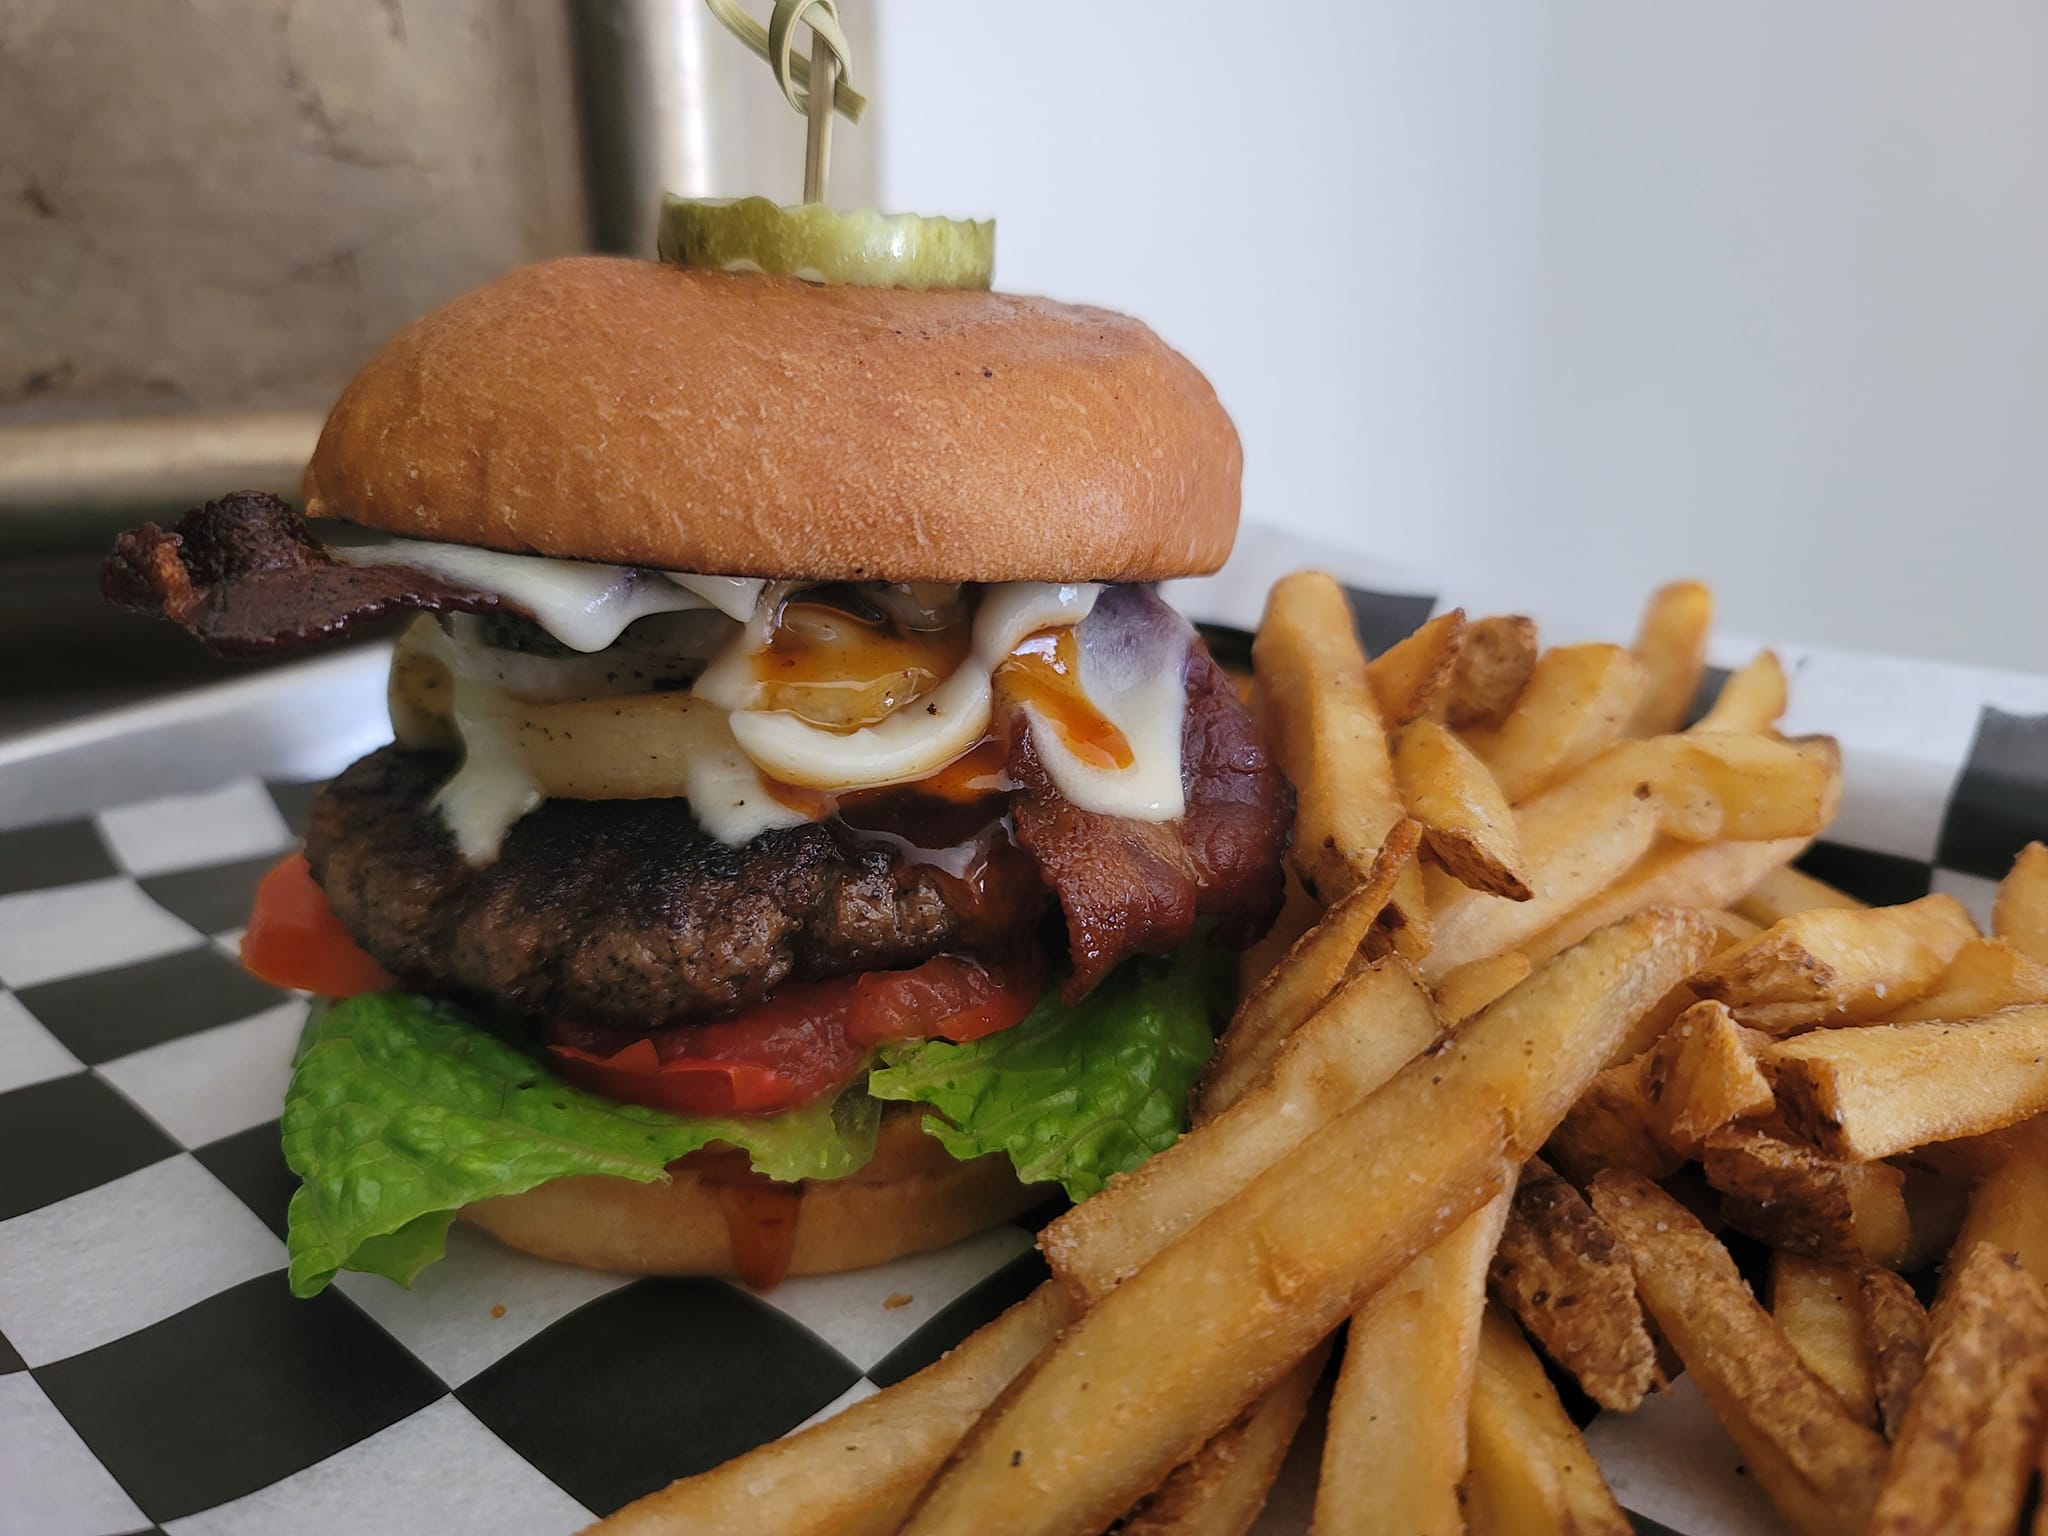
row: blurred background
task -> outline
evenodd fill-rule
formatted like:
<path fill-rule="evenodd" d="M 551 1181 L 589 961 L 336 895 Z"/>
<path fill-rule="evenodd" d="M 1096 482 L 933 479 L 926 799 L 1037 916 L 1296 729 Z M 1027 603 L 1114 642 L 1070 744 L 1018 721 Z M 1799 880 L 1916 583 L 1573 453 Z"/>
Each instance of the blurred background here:
<path fill-rule="evenodd" d="M 999 219 L 998 284 L 1132 310 L 1198 361 L 1235 414 L 1247 444 L 1246 516 L 1366 551 L 1431 583 L 1576 601 L 1592 624 L 1625 630 L 1646 588 L 1674 573 L 1711 578 L 1734 632 L 2048 671 L 2048 7 L 2035 0 L 1824 0 L 1654 7 L 1609 0 L 1293 7 L 1154 0 L 840 0 L 869 117 L 835 133 L 832 201 Z M 292 492 L 328 401 L 385 334 L 423 310 L 517 263 L 584 248 L 650 253 L 658 193 L 799 195 L 803 128 L 762 67 L 690 0 L 0 0 L 0 734 L 219 675 L 180 634 L 99 607 L 93 568 L 115 529 L 245 484 Z"/>

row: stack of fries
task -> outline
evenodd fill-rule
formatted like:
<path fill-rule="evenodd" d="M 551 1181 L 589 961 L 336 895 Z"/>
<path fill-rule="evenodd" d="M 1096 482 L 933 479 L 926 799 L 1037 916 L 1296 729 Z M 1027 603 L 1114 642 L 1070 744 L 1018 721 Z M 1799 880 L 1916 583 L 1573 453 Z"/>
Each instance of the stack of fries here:
<path fill-rule="evenodd" d="M 1873 910 L 1786 866 L 1827 825 L 1840 797 L 1835 743 L 1776 735 L 1787 681 L 1768 651 L 1728 680 L 1707 716 L 1681 731 L 1701 676 L 1711 597 L 1690 582 L 1657 593 L 1635 644 L 1539 648 L 1529 620 L 1443 614 L 1379 657 L 1362 655 L 1340 587 L 1309 573 L 1276 586 L 1254 648 L 1253 698 L 1300 800 L 1283 928 L 1248 958 L 1245 994 L 1195 1099 L 1195 1128 L 1174 1147 L 1045 1228 L 1049 1283 L 931 1367 L 816 1426 L 647 1497 L 597 1528 L 628 1533 L 1241 1534 L 1257 1516 L 1329 1361 L 1336 1361 L 1313 1523 L 1316 1533 L 1628 1533 L 1631 1529 L 1557 1393 L 1563 1378 L 1604 1410 L 1629 1412 L 1681 1370 L 1691 1376 L 1791 1532 L 2015 1532 L 2042 1452 L 2048 1342 L 2048 848 L 2029 846 L 1999 891 L 1991 937 L 1947 896 Z M 1767 1261 L 1766 1306 L 1740 1272 L 1721 1231 Z M 1941 1266 L 1931 1312 L 1901 1276 Z"/>

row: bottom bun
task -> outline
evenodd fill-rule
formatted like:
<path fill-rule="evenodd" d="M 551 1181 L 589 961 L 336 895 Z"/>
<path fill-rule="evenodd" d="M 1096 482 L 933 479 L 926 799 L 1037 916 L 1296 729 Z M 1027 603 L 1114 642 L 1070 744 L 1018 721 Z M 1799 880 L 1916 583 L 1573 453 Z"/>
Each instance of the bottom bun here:
<path fill-rule="evenodd" d="M 948 1245 L 1018 1215 L 1050 1197 L 1050 1187 L 1022 1185 L 1002 1153 L 964 1162 L 954 1159 L 919 1129 L 919 1113 L 895 1111 L 885 1116 L 874 1159 L 846 1179 L 805 1182 L 789 1274 L 819 1274 L 861 1268 Z M 558 1179 L 525 1193 L 478 1202 L 459 1214 L 514 1249 L 584 1267 L 634 1274 L 732 1276 L 738 1272 L 719 1190 L 684 1159 L 672 1167 L 668 1184 L 644 1184 L 599 1175 Z"/>

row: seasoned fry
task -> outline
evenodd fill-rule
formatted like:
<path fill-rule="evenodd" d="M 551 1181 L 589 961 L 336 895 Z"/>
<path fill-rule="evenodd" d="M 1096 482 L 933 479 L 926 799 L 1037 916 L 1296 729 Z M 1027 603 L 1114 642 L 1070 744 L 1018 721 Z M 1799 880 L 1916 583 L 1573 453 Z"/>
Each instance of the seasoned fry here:
<path fill-rule="evenodd" d="M 1801 912 L 1830 908 L 1854 909 L 1863 907 L 1865 903 L 1795 868 L 1785 867 L 1768 873 L 1734 906 L 1737 912 L 1766 928 Z"/>
<path fill-rule="evenodd" d="M 1292 862 L 1306 889 L 1326 904 L 1387 874 L 1380 860 L 1389 835 L 1405 816 L 1394 782 L 1384 729 L 1342 588 L 1326 573 L 1308 572 L 1286 577 L 1273 588 L 1252 652 L 1262 715 L 1278 764 L 1298 793 Z M 1393 872 L 1389 903 L 1397 944 L 1414 958 L 1427 950 L 1430 930 L 1418 873 L 1409 862 Z"/>
<path fill-rule="evenodd" d="M 1491 616 L 1469 623 L 1449 682 L 1431 712 L 1455 730 L 1498 725 L 1511 711 L 1529 680 L 1537 659 L 1536 625 L 1522 616 Z"/>
<path fill-rule="evenodd" d="M 1866 1345 L 1872 1368 L 1877 1407 L 1887 1439 L 1896 1439 L 1912 1395 L 1923 1373 L 1929 1335 L 1929 1318 L 1910 1284 L 1894 1271 L 1872 1267 L 1861 1272 L 1860 1286 Z"/>
<path fill-rule="evenodd" d="M 1488 1263 L 1505 1219 L 1509 1196 L 1503 1194 L 1484 1206 L 1380 1289 L 1351 1320 L 1329 1412 L 1313 1526 L 1314 1536 L 1376 1536 L 1393 1530 L 1420 1536 L 1464 1536 L 1459 1487 L 1466 1470 L 1467 1433 Z"/>
<path fill-rule="evenodd" d="M 1510 1320 L 1497 1309 L 1487 1310 L 1482 1326 L 1469 1432 L 1469 1470 L 1466 1483 L 1466 1514 L 1470 1536 L 1631 1536 L 1634 1527 L 1609 1490 L 1588 1447 L 1567 1415 L 1539 1361 Z"/>
<path fill-rule="evenodd" d="M 1935 988 L 1915 1001 L 1880 1016 L 1885 1024 L 1973 1019 L 2011 1007 L 2048 1004 L 2048 967 L 2035 961 L 2002 939 L 1976 939 L 1966 942 L 1953 957 Z"/>
<path fill-rule="evenodd" d="M 1973 1021 L 1822 1030 L 1773 1045 L 1764 1055 L 1764 1067 L 1775 1088 L 1781 1113 L 1793 1130 L 1834 1156 L 1866 1161 L 1892 1156 L 1929 1142 L 1954 1139 L 2013 1125 L 2048 1109 L 2048 1007 L 2016 1008 Z"/>
<path fill-rule="evenodd" d="M 2048 1360 L 2048 1300 L 2011 1257 L 1981 1243 L 1960 1258 L 1954 1279 L 1935 1309 L 1924 1375 L 1907 1408 L 1870 1527 L 1875 1536 L 1944 1536 L 2010 1532 L 2016 1523 L 2039 1436 L 2043 1363 Z"/>
<path fill-rule="evenodd" d="M 1717 955 L 1690 983 L 1700 995 L 1724 1001 L 1742 1022 L 1777 1034 L 1813 1026 L 1868 1020 L 1932 991 L 1962 946 L 1977 936 L 1975 924 L 1960 902 L 1942 893 L 1899 906 L 1850 910 L 1817 909 L 1782 920 L 1754 940 Z"/>
<path fill-rule="evenodd" d="M 1633 1269 L 1621 1244 L 1576 1190 L 1538 1158 L 1524 1168 L 1488 1275 L 1491 1294 L 1596 1403 L 1610 1410 L 1631 1411 L 1664 1383 L 1637 1294 Z"/>
<path fill-rule="evenodd" d="M 1768 1115 L 1774 1104 L 1771 1088 L 1756 1059 L 1756 1038 L 1737 1024 L 1723 1003 L 1708 1001 L 1695 1004 L 1679 1016 L 1649 1052 L 1646 1070 L 1647 1117 L 1652 1131 L 1672 1149 L 1686 1156 L 1693 1156 L 1709 1134 L 1736 1121 Z"/>
<path fill-rule="evenodd" d="M 1682 1205 L 1641 1176 L 1612 1170 L 1596 1179 L 1591 1192 L 1593 1207 L 1619 1234 L 1632 1257 L 1645 1305 L 1787 1524 L 1802 1536 L 1861 1536 L 1886 1470 L 1886 1446 L 1799 1357 L 1782 1330 L 1753 1298 L 1726 1251 Z"/>
<path fill-rule="evenodd" d="M 1419 719 L 1396 732 L 1391 751 L 1395 777 L 1408 812 L 1423 828 L 1425 841 L 1440 864 L 1464 885 L 1517 900 L 1527 900 L 1530 894 L 1523 873 L 1513 817 L 1485 765 L 1456 737 L 1434 720 Z"/>
<path fill-rule="evenodd" d="M 904 1528 L 914 1536 L 959 1530 L 999 1533 L 1097 1532 L 1220 1428 L 1411 1259 L 1508 1186 L 1518 1163 L 1535 1151 L 1631 1021 L 1712 948 L 1712 924 L 1684 914 L 1648 914 L 1595 936 L 1533 975 L 1423 1059 L 1255 1179 L 1092 1307 L 1042 1357 L 1033 1372 L 978 1422 Z"/>
<path fill-rule="evenodd" d="M 1644 688 L 1644 672 L 1627 650 L 1613 645 L 1582 645 L 1554 648 L 1541 655 L 1513 711 L 1498 728 L 1467 731 L 1467 742 L 1492 772 L 1509 804 L 1517 804 L 1586 762 L 1617 741 Z"/>
<path fill-rule="evenodd" d="M 1204 1134 L 1190 1134 L 1102 1192 L 1065 1212 L 1040 1233 L 1040 1246 L 1055 1274 L 1082 1304 L 1093 1304 L 1225 1200 L 1395 1076 L 1411 1060 L 1437 1041 L 1441 1028 L 1430 996 L 1405 961 L 1390 955 L 1348 980 L 1282 1047 L 1269 1074 L 1209 1121 Z"/>
<path fill-rule="evenodd" d="M 2048 965 L 2048 847 L 2035 840 L 2022 849 L 2000 887 L 1994 901 L 1992 920 L 1993 932 L 2040 964 Z"/>
<path fill-rule="evenodd" d="M 1367 663 L 1367 672 L 1382 719 L 1389 728 L 1402 726 L 1424 714 L 1448 685 L 1465 641 L 1466 627 L 1464 610 L 1454 609 L 1433 617 L 1406 637 Z"/>
<path fill-rule="evenodd" d="M 1775 653 L 1767 649 L 1727 679 L 1711 709 L 1690 729 L 1703 732 L 1722 731 L 1759 733 L 1769 730 L 1783 714 L 1789 702 L 1785 674 Z"/>
<path fill-rule="evenodd" d="M 1702 1165 L 1709 1184 L 1722 1193 L 1724 1214 L 1730 1226 L 1772 1246 L 1810 1258 L 1834 1264 L 1896 1264 L 1907 1254 L 1913 1237 L 1902 1172 L 1887 1164 L 1842 1161 L 1761 1130 L 1730 1126 L 1710 1134 L 1702 1148 Z"/>
<path fill-rule="evenodd" d="M 1256 1402 L 1141 1501 L 1117 1528 L 1119 1536 L 1244 1536 L 1263 1508 L 1327 1361 L 1332 1341 L 1325 1340 Z"/>
<path fill-rule="evenodd" d="M 1839 1396 L 1859 1423 L 1877 1425 L 1876 1381 L 1865 1320 L 1859 1271 L 1850 1267 L 1825 1264 L 1778 1250 L 1772 1254 L 1770 1274 L 1770 1311 L 1801 1358 Z"/>
<path fill-rule="evenodd" d="M 1628 1168 L 1652 1178 L 1663 1178 L 1676 1171 L 1684 1161 L 1652 1129 L 1649 1114 L 1646 1055 L 1603 1070 L 1561 1122 L 1545 1150 L 1545 1155 L 1571 1182 L 1585 1186 L 1604 1168 Z"/>
<path fill-rule="evenodd" d="M 1525 978 L 1532 969 L 1527 957 L 1511 951 L 1503 954 L 1472 962 L 1445 976 L 1435 989 L 1435 1001 L 1440 1014 L 1448 1024 L 1455 1024 L 1478 1012 Z"/>
<path fill-rule="evenodd" d="M 817 1424 L 637 1500 L 591 1528 L 585 1536 L 758 1536 L 764 1509 L 772 1509 L 777 1536 L 891 1536 L 918 1493 L 958 1442 L 966 1427 L 1073 1318 L 1073 1309 L 1058 1284 L 1047 1283 L 925 1369 Z"/>
<path fill-rule="evenodd" d="M 1263 1075 L 1290 1035 L 1329 997 L 1343 980 L 1379 910 L 1378 891 L 1364 887 L 1339 899 L 1240 1002 L 1202 1077 L 1195 1096 L 1198 1109 L 1212 1112 L 1234 1101 Z"/>
<path fill-rule="evenodd" d="M 1706 586 L 1696 581 L 1678 581 L 1657 589 L 1647 605 L 1632 650 L 1644 669 L 1647 681 L 1644 692 L 1629 723 L 1629 735 L 1654 736 L 1679 729 L 1691 709 L 1703 672 L 1707 635 L 1712 619 L 1712 594 Z"/>

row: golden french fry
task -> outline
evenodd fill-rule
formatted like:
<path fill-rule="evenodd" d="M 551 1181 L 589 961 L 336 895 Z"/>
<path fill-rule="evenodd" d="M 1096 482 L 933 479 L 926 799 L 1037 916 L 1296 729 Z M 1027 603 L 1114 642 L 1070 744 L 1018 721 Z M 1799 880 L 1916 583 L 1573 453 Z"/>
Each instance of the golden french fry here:
<path fill-rule="evenodd" d="M 2048 1370 L 2048 1299 L 2012 1258 L 1982 1243 L 1957 1259 L 1957 1271 L 1931 1317 L 1932 1334 L 1923 1376 L 1908 1405 L 1870 1526 L 1873 1536 L 2000 1536 L 2015 1528 L 2038 1441 L 2044 1370 Z"/>
<path fill-rule="evenodd" d="M 1770 1273 L 1770 1311 L 1803 1361 L 1834 1390 L 1857 1421 L 1874 1427 L 1877 1422 L 1876 1382 L 1864 1313 L 1860 1272 L 1853 1267 L 1825 1264 L 1780 1250 L 1772 1253 Z"/>
<path fill-rule="evenodd" d="M 1768 872 L 1735 906 L 1737 913 L 1766 928 L 1801 912 L 1829 908 L 1853 909 L 1863 907 L 1865 903 L 1797 869 L 1785 867 Z"/>
<path fill-rule="evenodd" d="M 1531 895 L 1523 876 L 1513 817 L 1485 765 L 1440 723 L 1424 718 L 1399 729 L 1393 738 L 1392 759 L 1396 781 L 1409 814 L 1422 826 L 1426 843 L 1440 864 L 1465 885 L 1517 900 L 1526 900 Z"/>
<path fill-rule="evenodd" d="M 2040 964 L 2048 965 L 2048 846 L 2035 840 L 2024 847 L 1999 888 L 1993 906 L 1993 932 Z"/>
<path fill-rule="evenodd" d="M 1693 1156 L 1709 1134 L 1736 1121 L 1767 1116 L 1775 1105 L 1771 1087 L 1757 1061 L 1757 1039 L 1741 1027 L 1722 1003 L 1707 1001 L 1695 1004 L 1678 1017 L 1650 1051 L 1646 1069 L 1647 1110 L 1651 1128 L 1673 1151 Z"/>
<path fill-rule="evenodd" d="M 1761 733 L 1769 730 L 1783 714 L 1789 701 L 1785 673 L 1775 653 L 1765 649 L 1743 668 L 1729 676 L 1711 709 L 1690 729 L 1703 732 L 1722 731 Z"/>
<path fill-rule="evenodd" d="M 1660 1179 L 1676 1171 L 1686 1159 L 1670 1149 L 1651 1127 L 1648 1102 L 1647 1057 L 1641 1055 L 1603 1070 L 1566 1115 L 1545 1148 L 1545 1155 L 1570 1181 L 1583 1187 L 1604 1168 L 1627 1168 Z"/>
<path fill-rule="evenodd" d="M 1689 984 L 1702 996 L 1725 1001 L 1739 1021 L 1775 1034 L 1825 1024 L 1862 1022 L 1933 991 L 1959 950 L 1978 935 L 1973 918 L 1954 897 L 1938 893 L 1900 906 L 1843 910 L 1817 909 L 1786 918 L 1751 941 L 1718 954 Z"/>
<path fill-rule="evenodd" d="M 1635 1527 L 1616 1502 L 1586 1444 L 1565 1411 L 1543 1367 L 1511 1321 L 1496 1308 L 1487 1310 L 1482 1325 L 1469 1431 L 1469 1469 L 1465 1486 L 1467 1523 L 1471 1536 L 1630 1536 Z"/>
<path fill-rule="evenodd" d="M 967 1424 L 1001 1393 L 1074 1316 L 1061 1287 L 1048 1282 L 927 1368 L 798 1433 L 776 1440 L 712 1469 L 650 1493 L 590 1528 L 586 1536 L 756 1536 L 763 1528 L 763 1510 L 771 1510 L 777 1536 L 887 1536 L 896 1531 L 916 1496 L 958 1442 Z"/>
<path fill-rule="evenodd" d="M 2048 1006 L 2009 1009 L 1977 1020 L 1821 1030 L 1773 1045 L 1764 1053 L 1763 1064 L 1777 1094 L 1780 1112 L 1793 1130 L 1832 1155 L 1864 1161 L 1892 1156 L 1931 1142 L 1956 1139 L 2012 1125 L 2048 1110 Z"/>
<path fill-rule="evenodd" d="M 1343 1361 L 1330 1404 L 1314 1517 L 1315 1536 L 1374 1536 L 1397 1530 L 1417 1536 L 1465 1536 L 1458 1488 L 1466 1471 L 1466 1439 L 1489 1260 L 1505 1220 L 1508 1198 L 1505 1193 L 1481 1208 L 1374 1294 L 1348 1324 Z"/>
<path fill-rule="evenodd" d="M 1981 1243 L 2015 1255 L 2035 1281 L 2048 1287 L 2048 1118 L 2036 1118 L 2014 1128 L 2004 1160 L 1975 1185 L 1954 1249 L 1966 1254 Z"/>
<path fill-rule="evenodd" d="M 1703 673 L 1707 636 L 1712 617 L 1712 593 L 1703 583 L 1682 580 L 1660 588 L 1650 597 L 1632 650 L 1646 672 L 1646 687 L 1629 725 L 1629 734 L 1650 737 L 1679 729 L 1691 709 Z"/>
<path fill-rule="evenodd" d="M 1490 616 L 1469 623 L 1448 684 L 1434 702 L 1430 712 L 1455 730 L 1496 725 L 1509 715 L 1530 678 L 1537 658 L 1537 636 L 1534 622 L 1523 616 Z"/>
<path fill-rule="evenodd" d="M 1511 951 L 1502 954 L 1471 962 L 1445 976 L 1435 989 L 1435 1001 L 1439 1012 L 1447 1024 L 1455 1024 L 1478 1012 L 1527 977 L 1532 967 L 1527 957 Z"/>
<path fill-rule="evenodd" d="M 1897 1264 L 1908 1254 L 1913 1236 L 1903 1173 L 1888 1164 L 1843 1161 L 1762 1130 L 1729 1125 L 1707 1137 L 1700 1152 L 1707 1182 L 1723 1195 L 1723 1212 L 1730 1226 L 1776 1248 L 1833 1264 Z"/>
<path fill-rule="evenodd" d="M 1856 1418 L 1829 1386 L 1804 1363 L 1781 1329 L 1754 1299 L 1724 1247 L 1679 1202 L 1639 1175 L 1616 1170 L 1601 1174 L 1591 1189 L 1592 1206 L 1617 1231 L 1632 1257 L 1645 1305 L 1782 1517 L 1799 1536 L 1861 1536 L 1885 1474 L 1887 1451 L 1879 1436 Z"/>
<path fill-rule="evenodd" d="M 1239 954 L 1237 964 L 1238 998 L 1248 998 L 1266 985 L 1297 942 L 1321 920 L 1324 910 L 1306 891 L 1289 868 L 1283 875 L 1284 895 L 1281 911 L 1266 934 Z"/>
<path fill-rule="evenodd" d="M 1267 1076 L 1189 1135 L 1054 1220 L 1040 1234 L 1039 1245 L 1054 1273 L 1082 1304 L 1093 1304 L 1222 1203 L 1380 1087 L 1439 1038 L 1441 1026 L 1431 1000 L 1405 961 L 1391 955 L 1349 979 L 1284 1044 Z"/>
<path fill-rule="evenodd" d="M 1392 729 L 1422 716 L 1448 685 L 1465 641 L 1466 629 L 1464 610 L 1454 609 L 1438 615 L 1367 663 L 1367 672 L 1383 721 Z"/>
<path fill-rule="evenodd" d="M 1274 586 L 1252 650 L 1262 717 L 1277 762 L 1298 794 L 1292 862 L 1305 887 L 1327 906 L 1354 888 L 1372 885 L 1388 835 L 1406 817 L 1394 781 L 1385 732 L 1344 592 L 1327 573 L 1303 572 L 1285 578 Z M 1394 873 L 1389 905 L 1396 944 L 1413 959 L 1428 950 L 1429 926 L 1418 873 L 1410 863 Z"/>
<path fill-rule="evenodd" d="M 1524 1168 L 1488 1275 L 1491 1294 L 1596 1403 L 1610 1410 L 1631 1411 L 1664 1382 L 1637 1294 L 1634 1273 L 1625 1250 L 1579 1192 L 1537 1158 Z"/>
<path fill-rule="evenodd" d="M 1886 1438 L 1896 1440 L 1912 1395 L 1922 1376 L 1929 1337 L 1929 1319 L 1911 1285 L 1894 1271 L 1872 1267 L 1861 1272 L 1860 1286 L 1866 1346 L 1872 1367 L 1876 1403 Z"/>
<path fill-rule="evenodd" d="M 1911 1003 L 1880 1015 L 1880 1023 L 1948 1021 L 1978 1017 L 2012 1007 L 2048 1004 L 2048 966 L 2035 961 L 2003 939 L 1971 939 L 1957 951 L 1934 989 Z"/>
<path fill-rule="evenodd" d="M 1539 657 L 1518 702 L 1498 728 L 1469 730 L 1468 743 L 1493 774 L 1509 804 L 1517 804 L 1591 759 L 1618 740 L 1646 685 L 1643 670 L 1628 651 L 1618 646 L 1596 644 L 1553 648 Z"/>
<path fill-rule="evenodd" d="M 1630 1022 L 1712 949 L 1713 925 L 1691 915 L 1655 913 L 1606 930 L 1537 972 L 1449 1039 L 1247 1185 L 1094 1305 L 970 1433 L 904 1528 L 913 1536 L 968 1529 L 987 1533 L 1096 1533 L 1172 1470 L 1419 1253 L 1508 1186 L 1519 1163 L 1537 1149 Z"/>
<path fill-rule="evenodd" d="M 1264 1395 L 1149 1494 L 1116 1527 L 1119 1536 L 1244 1536 L 1263 1508 L 1327 1361 L 1331 1341 L 1325 1340 Z"/>

